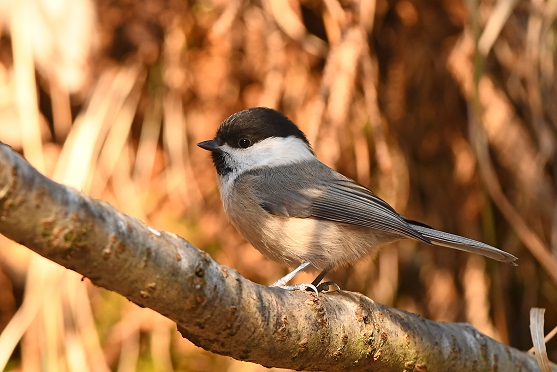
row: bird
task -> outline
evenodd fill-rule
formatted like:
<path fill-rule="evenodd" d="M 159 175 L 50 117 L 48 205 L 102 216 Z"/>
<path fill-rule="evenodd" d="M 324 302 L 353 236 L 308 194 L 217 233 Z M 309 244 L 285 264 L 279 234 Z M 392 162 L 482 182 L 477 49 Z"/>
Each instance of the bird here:
<path fill-rule="evenodd" d="M 254 107 L 232 114 L 221 123 L 214 138 L 198 143 L 199 147 L 210 152 L 218 176 L 219 188 L 225 213 L 231 222 L 245 239 L 265 256 L 295 269 L 271 285 L 292 290 L 308 289 L 318 293 L 329 288 L 330 282 L 321 283 L 327 273 L 338 266 L 351 264 L 390 243 L 407 238 L 431 245 L 441 246 L 477 254 L 499 261 L 516 265 L 517 257 L 485 243 L 434 229 L 426 224 L 409 219 L 396 212 L 390 205 L 367 188 L 327 166 L 316 157 L 307 138 L 297 125 L 280 112 L 266 107 Z M 299 272 L 306 269 L 320 272 L 311 283 L 287 285 Z"/>

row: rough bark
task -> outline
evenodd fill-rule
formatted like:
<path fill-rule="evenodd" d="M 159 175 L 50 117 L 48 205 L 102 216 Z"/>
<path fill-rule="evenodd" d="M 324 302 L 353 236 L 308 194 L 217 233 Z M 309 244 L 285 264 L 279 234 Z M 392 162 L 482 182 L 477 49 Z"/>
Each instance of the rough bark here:
<path fill-rule="evenodd" d="M 259 285 L 245 279 L 232 269 L 219 265 L 206 254 L 176 235 L 152 229 L 133 217 L 122 214 L 105 202 L 94 200 L 68 187 L 58 184 L 40 174 L 8 146 L 0 144 L 0 233 L 49 259 L 90 279 L 94 284 L 119 293 L 141 306 L 150 308 L 175 321 L 182 335 L 206 350 L 267 366 L 311 370 L 492 370 L 506 371 L 523 370 L 538 370 L 535 358 L 529 354 L 496 342 L 467 324 L 438 323 L 421 318 L 417 315 L 380 305 L 362 295 L 345 291 L 319 295 L 297 291 L 293 292 Z"/>

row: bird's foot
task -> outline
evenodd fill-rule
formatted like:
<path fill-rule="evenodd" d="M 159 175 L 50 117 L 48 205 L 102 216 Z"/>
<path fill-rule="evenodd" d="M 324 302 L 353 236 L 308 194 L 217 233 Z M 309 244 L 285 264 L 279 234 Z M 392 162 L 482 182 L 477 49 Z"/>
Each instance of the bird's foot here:
<path fill-rule="evenodd" d="M 282 288 L 288 290 L 310 290 L 314 292 L 318 296 L 319 292 L 328 292 L 332 286 L 339 292 L 341 291 L 339 286 L 335 283 L 330 281 L 320 283 L 325 276 L 329 270 L 323 270 L 315 279 L 312 283 L 303 283 L 291 285 L 286 284 L 298 273 L 303 270 L 308 266 L 311 265 L 311 262 L 307 261 L 301 264 L 295 269 L 291 272 L 285 276 L 276 281 L 272 286 Z"/>
<path fill-rule="evenodd" d="M 334 290 L 338 292 L 341 292 L 340 286 L 337 284 L 331 281 L 327 281 L 327 282 L 320 283 L 320 284 L 316 286 L 317 291 L 320 292 L 328 292 L 332 291 L 330 287 L 334 287 Z"/>
<path fill-rule="evenodd" d="M 291 285 L 277 285 L 277 282 L 270 287 L 276 287 L 288 290 L 300 290 L 313 291 L 317 297 L 319 295 L 319 291 L 317 287 L 310 283 L 303 283 Z"/>

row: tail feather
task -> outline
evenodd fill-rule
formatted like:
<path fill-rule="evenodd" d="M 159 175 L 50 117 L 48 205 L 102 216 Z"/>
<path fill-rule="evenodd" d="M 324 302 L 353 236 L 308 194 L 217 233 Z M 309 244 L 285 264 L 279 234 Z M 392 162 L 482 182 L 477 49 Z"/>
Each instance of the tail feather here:
<path fill-rule="evenodd" d="M 414 230 L 415 230 L 431 241 L 432 244 L 477 254 L 502 262 L 506 262 L 516 266 L 517 257 L 499 249 L 484 243 L 456 235 L 433 229 L 421 224 L 414 223 L 414 221 L 408 221 Z"/>

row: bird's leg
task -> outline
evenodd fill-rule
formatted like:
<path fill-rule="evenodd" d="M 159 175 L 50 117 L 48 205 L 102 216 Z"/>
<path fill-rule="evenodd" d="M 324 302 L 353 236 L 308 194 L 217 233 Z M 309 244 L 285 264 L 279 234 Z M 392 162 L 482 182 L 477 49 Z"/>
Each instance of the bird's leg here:
<path fill-rule="evenodd" d="M 310 265 L 311 265 L 311 261 L 307 261 L 302 263 L 295 269 L 286 275 L 275 282 L 271 287 L 278 287 L 289 290 L 301 290 L 310 289 L 314 291 L 318 296 L 318 290 L 314 284 L 304 283 L 287 286 L 286 284 L 296 275 Z"/>
<path fill-rule="evenodd" d="M 315 286 L 318 286 L 323 279 L 327 274 L 330 271 L 328 270 L 323 270 L 313 281 L 311 284 Z"/>
<path fill-rule="evenodd" d="M 301 271 L 311 264 L 310 260 L 305 262 L 301 263 L 298 267 L 286 275 L 275 282 L 272 286 L 283 286 L 287 284 L 295 276 Z"/>
<path fill-rule="evenodd" d="M 334 286 L 339 293 L 340 291 L 340 287 L 335 283 L 331 281 L 320 283 L 330 270 L 323 270 L 313 281 L 311 284 L 317 288 L 318 292 L 324 291 L 328 291 L 330 286 Z"/>

